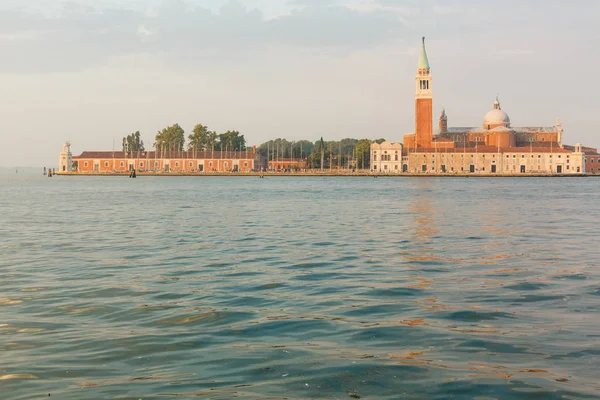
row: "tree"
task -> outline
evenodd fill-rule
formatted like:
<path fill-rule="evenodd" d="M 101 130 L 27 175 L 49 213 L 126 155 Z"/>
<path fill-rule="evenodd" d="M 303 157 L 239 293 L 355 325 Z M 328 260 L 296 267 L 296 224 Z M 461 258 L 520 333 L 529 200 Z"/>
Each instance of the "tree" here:
<path fill-rule="evenodd" d="M 218 135 L 216 132 L 212 131 L 208 132 L 206 144 L 206 148 L 207 152 L 209 150 L 214 151 L 217 143 Z"/>
<path fill-rule="evenodd" d="M 207 149 L 208 137 L 210 133 L 207 126 L 201 124 L 197 124 L 193 129 L 193 133 L 188 136 L 189 143 L 188 148 L 190 150 L 203 151 Z"/>
<path fill-rule="evenodd" d="M 319 144 L 320 151 L 321 155 L 320 166 L 320 170 L 323 171 L 324 165 L 324 144 L 323 137 L 321 137 Z"/>
<path fill-rule="evenodd" d="M 141 135 L 139 131 L 135 132 L 123 138 L 122 145 L 122 150 L 125 152 L 136 152 L 145 150 L 143 141 L 141 139 Z"/>
<path fill-rule="evenodd" d="M 184 130 L 177 124 L 168 127 L 157 133 L 155 138 L 156 142 L 156 145 L 160 147 L 160 149 L 168 151 L 174 151 L 172 150 L 182 151 L 184 147 L 185 141 Z"/>
<path fill-rule="evenodd" d="M 355 147 L 355 154 L 359 168 L 366 169 L 364 168 L 369 168 L 370 164 L 370 154 L 371 140 L 367 139 L 362 139 L 358 141 Z"/>
<path fill-rule="evenodd" d="M 222 151 L 238 151 L 243 148 L 244 150 L 246 147 L 246 142 L 244 136 L 237 131 L 232 131 L 228 130 L 228 131 L 217 136 L 219 140 L 217 147 Z"/>

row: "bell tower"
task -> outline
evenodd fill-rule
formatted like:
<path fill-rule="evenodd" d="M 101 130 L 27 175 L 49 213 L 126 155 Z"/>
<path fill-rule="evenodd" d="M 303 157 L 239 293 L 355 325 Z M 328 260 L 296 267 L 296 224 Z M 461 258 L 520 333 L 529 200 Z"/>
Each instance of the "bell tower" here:
<path fill-rule="evenodd" d="M 443 109 L 441 115 L 439 119 L 439 132 L 442 133 L 447 133 L 448 129 L 448 125 L 447 116 L 445 112 L 445 109 Z"/>
<path fill-rule="evenodd" d="M 415 139 L 417 148 L 431 148 L 433 137 L 432 93 L 431 84 L 431 76 L 430 67 L 425 46 L 425 37 L 423 37 L 421 51 L 416 79 L 415 110 Z"/>

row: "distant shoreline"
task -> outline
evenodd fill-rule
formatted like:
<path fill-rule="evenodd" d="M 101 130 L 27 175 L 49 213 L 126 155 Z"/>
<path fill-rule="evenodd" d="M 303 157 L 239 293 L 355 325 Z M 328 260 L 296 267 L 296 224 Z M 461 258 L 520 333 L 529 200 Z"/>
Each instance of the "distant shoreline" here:
<path fill-rule="evenodd" d="M 600 177 L 600 174 L 541 174 L 529 173 L 507 174 L 475 173 L 443 174 L 429 174 L 409 173 L 387 174 L 364 172 L 345 173 L 341 172 L 306 172 L 302 173 L 246 172 L 194 172 L 168 172 L 170 173 L 140 172 L 135 171 L 138 177 L 146 177 L 150 176 L 161 177 L 187 177 L 191 176 L 198 177 L 271 177 L 371 177 L 394 178 L 421 177 L 441 177 L 445 178 L 460 177 L 476 178 L 509 177 Z M 66 176 L 108 176 L 129 177 L 129 172 L 90 173 L 72 172 L 57 173 L 55 175 Z"/>

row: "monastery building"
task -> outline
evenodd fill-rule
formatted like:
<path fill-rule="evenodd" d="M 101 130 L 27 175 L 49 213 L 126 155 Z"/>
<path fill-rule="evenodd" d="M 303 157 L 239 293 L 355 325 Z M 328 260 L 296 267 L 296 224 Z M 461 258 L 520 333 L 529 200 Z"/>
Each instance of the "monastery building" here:
<path fill-rule="evenodd" d="M 379 144 L 375 143 L 371 144 L 371 171 L 379 173 L 454 174 L 476 173 L 491 174 L 579 174 L 600 172 L 599 155 L 596 149 L 579 145 L 569 146 L 563 144 L 563 128 L 558 118 L 554 125 L 542 127 L 513 127 L 509 116 L 502 108 L 498 97 L 494 102 L 491 109 L 483 118 L 482 125 L 471 127 L 448 127 L 448 116 L 444 109 L 438 121 L 438 133 L 434 136 L 432 110 L 433 104 L 432 75 L 423 37 L 419 62 L 417 66 L 415 100 L 415 132 L 404 136 L 404 145 L 386 142 Z"/>

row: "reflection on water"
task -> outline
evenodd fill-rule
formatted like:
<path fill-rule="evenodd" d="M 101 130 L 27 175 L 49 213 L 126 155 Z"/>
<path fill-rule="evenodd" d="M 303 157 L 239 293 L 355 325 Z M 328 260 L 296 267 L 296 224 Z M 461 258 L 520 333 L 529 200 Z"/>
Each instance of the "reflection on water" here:
<path fill-rule="evenodd" d="M 223 178 L 141 178 L 134 181 L 101 177 L 72 179 L 12 178 L 0 181 L 0 350 L 0 398 L 29 399 L 50 395 L 54 398 L 238 398 L 253 399 L 360 398 L 455 399 L 597 398 L 600 338 L 597 318 L 600 283 L 597 261 L 598 187 L 593 179 L 515 179 Z"/>

